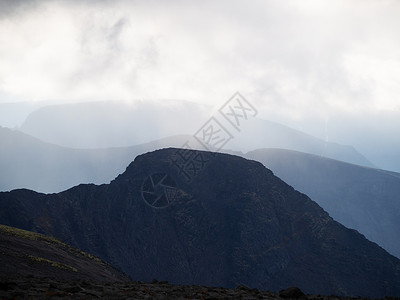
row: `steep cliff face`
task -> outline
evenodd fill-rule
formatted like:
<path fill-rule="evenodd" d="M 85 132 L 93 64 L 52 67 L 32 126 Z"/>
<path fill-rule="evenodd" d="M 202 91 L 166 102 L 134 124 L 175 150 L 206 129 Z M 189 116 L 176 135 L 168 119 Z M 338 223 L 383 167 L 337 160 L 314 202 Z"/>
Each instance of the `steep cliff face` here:
<path fill-rule="evenodd" d="M 108 185 L 81 185 L 61 193 L 45 195 L 26 190 L 18 190 L 0 194 L 0 223 L 53 235 L 85 251 L 97 255 L 125 272 L 134 279 L 147 281 L 156 278 L 174 283 L 233 287 L 241 284 L 262 289 L 278 290 L 293 285 L 298 286 L 306 292 L 311 293 L 370 296 L 400 295 L 400 261 L 355 231 L 346 228 L 329 217 L 327 213 L 305 195 L 298 192 L 275 176 L 260 163 L 231 155 L 173 149 L 164 149 L 138 156 L 123 173 Z"/>

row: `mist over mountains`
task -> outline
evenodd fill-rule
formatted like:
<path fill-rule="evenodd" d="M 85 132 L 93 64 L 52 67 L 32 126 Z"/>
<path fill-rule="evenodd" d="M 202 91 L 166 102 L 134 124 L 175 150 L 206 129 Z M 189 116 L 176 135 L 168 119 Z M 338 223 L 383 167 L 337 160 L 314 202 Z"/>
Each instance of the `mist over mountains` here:
<path fill-rule="evenodd" d="M 213 115 L 213 107 L 189 102 L 176 100 L 138 101 L 131 102 L 97 102 L 48 105 L 52 102 L 0 103 L 0 126 L 18 129 L 47 142 L 73 148 L 95 148 L 132 146 L 175 135 L 186 134 L 192 135 Z M 234 131 L 235 139 L 230 142 L 229 148 L 233 148 L 237 151 L 247 152 L 259 148 L 284 148 L 323 156 L 352 163 L 400 172 L 400 140 L 396 138 L 400 133 L 400 114 L 395 112 L 385 112 L 332 115 L 328 118 L 314 118 L 310 116 L 295 121 L 277 116 L 267 110 L 258 117 L 243 124 L 240 134 Z"/>
<path fill-rule="evenodd" d="M 108 184 L 115 187 L 115 177 L 123 172 L 128 164 L 138 156 L 149 151 L 167 147 L 183 147 L 187 141 L 193 149 L 204 149 L 192 134 L 213 114 L 211 108 L 191 103 L 171 101 L 168 109 L 159 103 L 140 103 L 136 105 L 104 102 L 70 104 L 46 106 L 30 113 L 18 129 L 0 128 L 0 189 L 4 191 L 22 188 L 27 188 L 41 192 L 57 192 L 67 190 L 60 194 L 70 195 L 71 191 L 79 191 L 84 199 L 89 199 L 93 193 L 98 194 L 96 186 L 90 185 L 67 189 L 83 183 Z M 260 161 L 282 179 L 308 195 L 335 219 L 350 228 L 355 229 L 394 255 L 400 256 L 399 232 L 400 174 L 378 169 L 353 147 L 325 141 L 278 123 L 256 118 L 243 123 L 238 133 L 224 123 L 234 137 L 222 152 L 231 153 Z M 129 273 L 131 269 L 124 269 L 122 261 L 132 260 L 124 257 L 124 252 L 133 250 L 124 247 L 118 255 L 112 247 L 95 240 L 90 247 L 92 234 L 75 238 L 76 225 L 69 222 L 78 222 L 81 226 L 94 227 L 90 224 L 83 225 L 87 212 L 80 212 L 78 217 L 74 211 L 65 212 L 65 220 L 54 226 L 62 228 L 72 226 L 68 233 L 55 232 L 52 228 L 43 229 L 33 216 L 26 219 L 27 213 L 23 203 L 32 199 L 38 200 L 48 196 L 25 191 L 11 192 L 14 204 L 4 206 L 5 212 L 11 210 L 18 215 L 22 212 L 22 221 L 6 219 L 2 223 L 55 236 L 75 246 L 100 256 L 108 262 L 132 275 L 145 278 L 147 273 Z M 307 291 L 329 293 L 340 290 L 343 295 L 353 294 L 339 283 L 334 289 L 328 289 L 322 282 L 319 289 L 310 288 L 307 282 L 300 283 L 288 280 L 283 283 L 300 285 Z M 56 216 L 51 215 L 48 208 L 43 207 L 35 216 L 40 217 L 46 211 L 46 222 L 51 222 Z M 285 287 L 268 282 L 268 286 L 259 283 L 258 287 L 279 289 Z M 94 226 L 103 228 L 103 233 L 115 224 L 101 224 L 99 219 Z M 110 213 L 108 206 L 94 209 L 100 214 Z M 181 271 L 176 283 L 188 283 L 181 278 L 190 276 Z M 105 197 L 124 197 L 119 190 L 113 188 L 113 194 Z M 218 281 L 226 285 L 234 285 L 240 281 Z M 173 278 L 171 273 L 159 273 L 167 278 Z M 207 285 L 213 282 L 201 281 L 190 281 Z M 280 255 L 271 260 L 279 264 Z M 159 263 L 150 273 L 158 272 Z M 361 288 L 353 295 L 363 295 Z M 175 132 L 181 132 L 181 135 L 169 136 Z M 149 171 L 152 166 L 148 165 L 144 168 Z M 316 258 L 309 257 L 310 261 L 315 262 Z M 253 277 L 249 283 L 257 281 Z M 371 295 L 372 290 L 364 295 Z"/>
<path fill-rule="evenodd" d="M 138 102 L 131 104 L 120 102 L 94 102 L 46 106 L 32 112 L 28 116 L 19 129 L 23 132 L 38 138 L 44 141 L 62 146 L 76 148 L 95 148 L 126 147 L 145 143 L 175 135 L 185 134 L 192 135 L 209 117 L 212 111 L 209 107 L 185 101 L 161 100 L 160 101 Z"/>
<path fill-rule="evenodd" d="M 2 141 L 0 163 L 5 169 L 14 169 L 10 173 L 4 172 L 0 185 L 3 190 L 25 187 L 45 192 L 56 192 L 79 183 L 106 183 L 123 171 L 125 167 L 136 155 L 162 147 L 174 146 L 179 148 L 189 139 L 193 147 L 201 149 L 201 145 L 191 136 L 210 118 L 212 112 L 207 107 L 187 102 L 171 101 L 163 104 L 157 102 L 130 104 L 105 102 L 70 104 L 46 106 L 30 113 L 19 129 L 13 131 L 3 128 L 0 133 Z M 225 124 L 234 138 L 221 150 L 245 152 L 259 148 L 278 147 L 301 151 L 362 165 L 373 166 L 370 162 L 352 147 L 326 142 L 286 126 L 260 119 L 247 120 L 239 133 Z M 175 134 L 188 135 L 179 137 Z"/>
<path fill-rule="evenodd" d="M 50 102 L 0 103 L 0 126 L 17 128 L 44 141 L 73 148 L 95 148 L 131 146 L 179 134 L 192 134 L 206 122 L 213 112 L 212 107 L 184 101 L 172 100 L 155 101 L 113 102 L 98 102 L 48 105 Z M 315 119 L 311 116 L 297 121 L 281 118 L 268 111 L 261 116 L 244 124 L 240 134 L 235 134 L 235 138 L 230 144 L 235 150 L 245 152 L 260 148 L 285 148 L 324 156 L 352 163 L 376 167 L 393 171 L 400 171 L 399 142 L 395 137 L 400 134 L 399 114 L 395 112 L 387 112 L 339 115 L 333 115 L 326 119 Z M 340 144 L 348 146 L 347 150 L 340 149 Z M 303 132 L 303 137 L 299 139 L 299 133 Z M 292 133 L 291 128 L 300 132 Z M 308 140 L 306 146 L 303 140 Z"/>
<path fill-rule="evenodd" d="M 196 145 L 196 141 L 190 136 L 181 136 L 171 137 L 131 147 L 118 147 L 98 149 L 77 149 L 59 146 L 45 142 L 18 131 L 0 127 L 0 137 L 1 141 L 0 148 L 0 189 L 4 191 L 20 188 L 27 188 L 42 192 L 59 192 L 81 183 L 93 183 L 100 184 L 109 182 L 119 174 L 124 171 L 126 167 L 137 155 L 160 148 L 173 146 L 180 147 L 189 139 L 192 145 Z"/>
<path fill-rule="evenodd" d="M 255 299 L 299 298 L 337 300 L 338 296 L 400 297 L 400 47 L 400 1 L 348 1 L 344 0 L 238 1 L 146 1 L 106 0 L 72 1 L 2 0 L 0 6 L 0 188 L 0 298 L 87 297 L 124 298 L 222 298 L 231 297 Z M 35 268 L 41 277 L 32 279 Z"/>
<path fill-rule="evenodd" d="M 169 101 L 165 102 L 140 102 L 134 105 L 124 103 L 102 102 L 58 105 L 46 106 L 31 113 L 20 127 L 21 131 L 47 142 L 58 145 L 75 148 L 97 148 L 131 146 L 180 134 L 193 135 L 212 115 L 211 108 L 193 103 L 181 101 Z M 373 164 L 369 161 L 353 147 L 325 141 L 299 131 L 277 123 L 256 118 L 247 120 L 241 125 L 240 132 L 228 127 L 230 124 L 223 124 L 235 138 L 224 148 L 245 152 L 259 148 L 266 147 L 286 148 L 319 155 L 361 165 L 372 166 Z"/>
<path fill-rule="evenodd" d="M 277 290 L 292 285 L 298 286 L 308 293 L 318 293 L 378 297 L 400 294 L 400 260 L 390 255 L 376 244 L 370 242 L 357 232 L 346 228 L 334 220 L 314 202 L 279 179 L 273 173 L 257 162 L 230 155 L 190 151 L 194 155 L 201 155 L 205 162 L 195 177 L 189 183 L 171 162 L 181 157 L 177 154 L 180 149 L 163 149 L 140 156 L 119 176 L 108 185 L 80 185 L 61 193 L 46 195 L 27 190 L 17 190 L 0 194 L 0 223 L 55 236 L 73 245 L 96 255 L 118 267 L 134 278 L 148 281 L 152 278 L 167 279 L 174 283 L 233 287 L 242 284 L 253 287 Z M 148 198 L 143 198 L 143 190 L 167 197 L 166 190 L 150 189 L 144 185 L 150 175 L 156 183 L 161 173 L 169 177 L 169 187 L 175 186 L 173 195 L 167 208 L 159 208 L 149 205 Z"/>

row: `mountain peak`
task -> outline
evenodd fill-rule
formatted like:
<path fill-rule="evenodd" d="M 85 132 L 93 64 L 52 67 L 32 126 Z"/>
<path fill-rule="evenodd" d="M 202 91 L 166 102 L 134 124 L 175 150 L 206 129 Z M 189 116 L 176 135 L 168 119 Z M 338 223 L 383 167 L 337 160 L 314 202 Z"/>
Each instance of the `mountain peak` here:
<path fill-rule="evenodd" d="M 134 279 L 146 281 L 156 278 L 174 283 L 234 287 L 240 284 L 261 289 L 279 290 L 291 286 L 297 286 L 307 293 L 378 297 L 389 295 L 400 296 L 400 261 L 354 230 L 348 229 L 335 221 L 320 207 L 305 195 L 298 192 L 274 175 L 260 163 L 232 155 L 173 148 L 167 148 L 138 156 L 123 173 L 108 185 L 82 185 L 58 194 L 24 197 L 13 192 L 0 194 L 0 222 L 8 225 L 17 224 L 25 229 L 40 231 L 57 237 L 79 248 L 96 255 L 124 271 Z"/>

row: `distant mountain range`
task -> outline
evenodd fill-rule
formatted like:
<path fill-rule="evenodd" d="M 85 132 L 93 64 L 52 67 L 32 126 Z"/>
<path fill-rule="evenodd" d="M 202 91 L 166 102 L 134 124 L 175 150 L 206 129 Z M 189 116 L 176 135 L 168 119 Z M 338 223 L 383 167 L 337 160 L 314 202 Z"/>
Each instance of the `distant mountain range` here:
<path fill-rule="evenodd" d="M 207 109 L 196 104 L 184 102 L 172 102 L 172 108 L 158 107 L 155 103 L 139 104 L 134 106 L 118 103 L 102 102 L 47 106 L 33 112 L 26 120 L 19 131 L 0 127 L 0 170 L 8 170 L 0 173 L 0 190 L 9 190 L 22 187 L 44 192 L 57 192 L 80 183 L 106 183 L 124 170 L 125 166 L 139 154 L 164 147 L 181 147 L 188 139 L 197 149 L 202 147 L 192 136 L 208 118 Z M 245 122 L 240 132 L 232 132 L 233 138 L 222 151 L 245 151 L 263 147 L 280 147 L 308 152 L 362 165 L 371 166 L 371 163 L 352 147 L 329 143 L 282 125 L 268 121 L 255 119 Z M 173 136 L 177 133 L 187 133 L 189 135 Z"/>
<path fill-rule="evenodd" d="M 277 175 L 300 191 L 304 192 L 320 205 L 336 220 L 351 228 L 357 229 L 369 239 L 377 243 L 394 255 L 400 258 L 400 238 L 395 238 L 400 230 L 398 210 L 400 210 L 400 174 L 376 169 L 366 168 L 316 156 L 288 150 L 266 149 L 252 151 L 245 155 L 239 152 L 232 153 L 258 160 L 274 171 Z M 192 136 L 174 136 L 138 146 L 103 149 L 74 149 L 46 143 L 18 131 L 0 127 L 0 190 L 6 191 L 19 188 L 26 188 L 41 192 L 58 192 L 82 183 L 93 183 L 98 184 L 107 183 L 124 171 L 126 167 L 137 155 L 165 147 L 181 147 L 187 140 L 193 148 L 204 149 Z"/>
<path fill-rule="evenodd" d="M 6 191 L 19 188 L 27 188 L 42 192 L 58 192 L 82 183 L 108 183 L 119 174 L 124 171 L 126 167 L 137 155 L 160 148 L 173 146 L 180 147 L 188 140 L 193 147 L 199 147 L 198 143 L 190 136 L 179 136 L 167 138 L 137 146 L 101 149 L 74 149 L 43 142 L 19 131 L 0 127 L 0 191 Z"/>
<path fill-rule="evenodd" d="M 353 228 L 363 233 L 366 237 L 382 246 L 395 256 L 400 257 L 400 173 L 391 172 L 358 166 L 326 158 L 305 153 L 281 149 L 260 149 L 246 153 L 246 157 L 254 159 L 261 162 L 283 180 L 298 190 L 305 193 L 320 205 L 336 220 L 348 227 Z"/>
<path fill-rule="evenodd" d="M 243 127 L 229 146 L 242 151 L 246 152 L 261 148 L 280 148 L 299 151 L 322 156 L 354 164 L 373 167 L 373 164 L 369 161 L 353 147 L 332 142 L 328 142 L 317 138 L 310 135 L 278 123 L 260 119 L 254 119 L 243 123 Z"/>
<path fill-rule="evenodd" d="M 277 290 L 293 285 L 298 286 L 307 293 L 381 297 L 389 295 L 400 296 L 400 261 L 354 230 L 350 230 L 335 221 L 320 207 L 305 195 L 298 192 L 275 176 L 261 164 L 232 155 L 174 149 L 164 149 L 138 156 L 125 171 L 109 184 L 97 185 L 81 185 L 57 194 L 42 194 L 27 190 L 18 190 L 0 193 L 0 223 L 54 236 L 74 246 L 99 256 L 138 280 L 150 280 L 156 278 L 176 283 L 234 287 L 241 284 L 256 288 Z"/>
<path fill-rule="evenodd" d="M 212 115 L 211 108 L 186 101 L 163 101 L 149 102 L 139 102 L 134 105 L 125 104 L 120 102 L 98 102 L 45 106 L 31 113 L 19 129 L 23 132 L 47 142 L 62 146 L 76 148 L 98 148 L 121 147 L 136 145 L 177 135 L 192 135 L 200 129 Z M 245 152 L 260 148 L 285 148 L 319 155 L 351 163 L 368 166 L 373 166 L 368 160 L 353 147 L 325 141 L 286 126 L 257 118 L 253 119 L 249 119 L 240 123 L 239 132 L 228 124 L 221 122 L 234 138 L 224 148 Z M 215 116 L 223 118 L 217 112 Z"/>
<path fill-rule="evenodd" d="M 161 101 L 138 102 L 133 105 L 119 102 L 96 102 L 52 105 L 43 107 L 29 114 L 19 130 L 47 142 L 62 146 L 76 148 L 96 148 L 127 147 L 145 143 L 170 136 L 192 134 L 211 116 L 210 108 L 205 106 L 185 101 L 177 101 L 167 100 Z"/>
<path fill-rule="evenodd" d="M 146 119 L 142 117 L 144 124 L 130 127 L 126 125 L 125 130 L 132 131 L 131 136 L 127 132 L 115 133 L 119 129 L 114 127 L 114 123 L 109 120 L 102 122 L 98 119 L 87 128 L 80 132 L 77 127 L 85 128 L 83 121 L 75 118 L 69 119 L 65 116 L 53 113 L 61 122 L 50 121 L 47 111 L 63 109 L 57 106 L 44 108 L 43 117 L 40 109 L 27 120 L 29 124 L 37 115 L 36 123 L 43 127 L 36 134 L 46 139 L 46 134 L 38 134 L 44 132 L 51 133 L 55 138 L 47 137 L 50 142 L 44 142 L 38 138 L 18 131 L 0 127 L 0 190 L 9 190 L 17 188 L 28 188 L 43 192 L 57 192 L 71 187 L 80 183 L 107 183 L 124 170 L 126 166 L 139 154 L 165 147 L 181 147 L 186 141 L 190 141 L 191 148 L 204 149 L 192 135 L 185 135 L 166 137 L 135 146 L 88 149 L 77 149 L 55 145 L 62 140 L 67 131 L 66 144 L 70 139 L 75 140 L 72 144 L 79 144 L 79 140 L 84 138 L 81 134 L 97 137 L 107 145 L 127 143 L 136 141 L 136 134 L 147 130 L 146 122 L 152 122 L 150 117 Z M 371 164 L 352 148 L 331 143 L 326 143 L 305 134 L 272 122 L 256 120 L 259 136 L 255 138 L 256 130 L 253 125 L 245 127 L 243 132 L 239 133 L 223 151 L 229 151 L 231 146 L 235 149 L 254 147 L 261 145 L 276 145 L 285 146 L 292 149 L 298 149 L 315 153 L 322 153 L 329 157 L 336 157 L 364 165 Z M 80 104 L 71 108 L 77 115 L 80 110 Z M 103 131 L 95 124 L 110 127 L 108 131 Z M 179 117 L 172 118 L 177 123 L 171 127 L 179 128 Z M 254 131 L 252 139 L 246 130 Z M 74 127 L 67 125 L 71 120 L 75 123 Z M 156 134 L 151 137 L 163 136 L 162 132 Z M 165 122 L 171 122 L 169 117 Z M 133 120 L 138 120 L 132 115 Z M 120 120 L 122 125 L 125 120 Z M 110 141 L 109 136 L 114 136 Z"/>

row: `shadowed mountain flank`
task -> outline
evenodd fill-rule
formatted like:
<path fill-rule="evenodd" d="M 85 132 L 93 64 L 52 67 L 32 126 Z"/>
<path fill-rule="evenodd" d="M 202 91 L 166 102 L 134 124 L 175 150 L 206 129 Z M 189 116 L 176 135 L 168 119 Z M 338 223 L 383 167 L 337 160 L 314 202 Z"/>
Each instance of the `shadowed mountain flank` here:
<path fill-rule="evenodd" d="M 246 157 L 262 162 L 266 167 L 271 169 L 275 174 L 296 189 L 307 194 L 313 200 L 323 207 L 333 218 L 348 227 L 356 229 L 369 239 L 377 243 L 394 255 L 400 258 L 400 174 L 371 168 L 363 167 L 304 153 L 282 149 L 260 149 L 246 153 Z"/>
<path fill-rule="evenodd" d="M 241 284 L 251 287 L 276 291 L 291 286 L 298 286 L 306 293 L 332 294 L 376 297 L 388 295 L 400 296 L 400 261 L 354 230 L 348 229 L 334 220 L 320 207 L 305 195 L 298 192 L 277 177 L 260 163 L 232 155 L 168 148 L 138 156 L 125 171 L 109 184 L 99 185 L 80 185 L 58 194 L 42 194 L 27 190 L 17 190 L 0 194 L 0 223 L 52 235 L 70 244 L 100 257 L 131 276 L 135 280 L 148 281 L 155 278 L 173 283 L 233 287 Z"/>

